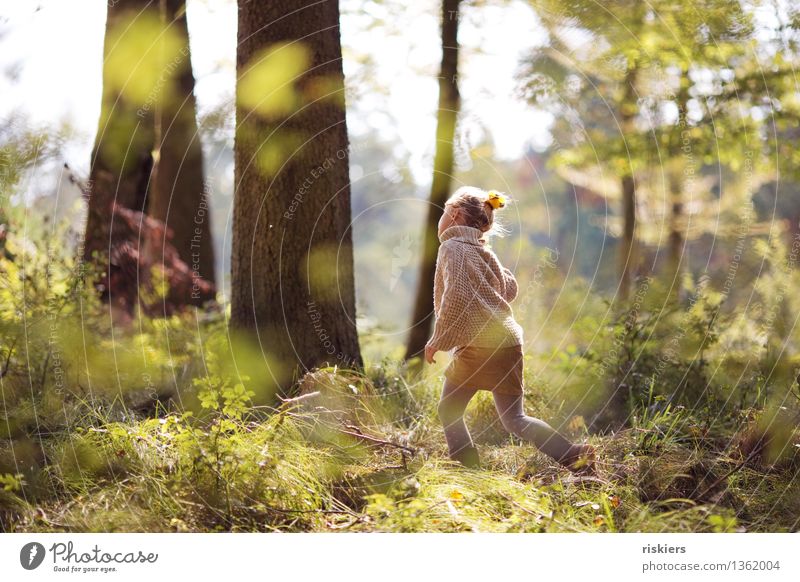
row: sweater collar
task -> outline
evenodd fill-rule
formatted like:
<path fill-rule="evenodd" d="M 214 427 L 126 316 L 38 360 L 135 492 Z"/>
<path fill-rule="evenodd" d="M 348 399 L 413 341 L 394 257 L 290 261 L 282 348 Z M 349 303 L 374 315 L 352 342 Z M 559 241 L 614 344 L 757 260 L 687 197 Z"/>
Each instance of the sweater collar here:
<path fill-rule="evenodd" d="M 455 225 L 444 230 L 439 237 L 439 241 L 443 242 L 450 239 L 471 244 L 478 246 L 484 246 L 486 241 L 483 237 L 484 232 L 476 228 L 464 225 Z"/>

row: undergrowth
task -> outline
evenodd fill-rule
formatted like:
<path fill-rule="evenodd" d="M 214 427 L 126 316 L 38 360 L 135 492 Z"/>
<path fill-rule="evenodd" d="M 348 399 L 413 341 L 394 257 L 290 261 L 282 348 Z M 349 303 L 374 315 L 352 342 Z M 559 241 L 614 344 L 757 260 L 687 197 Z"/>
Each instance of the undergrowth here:
<path fill-rule="evenodd" d="M 726 435 L 697 435 L 686 428 L 685 411 L 638 418 L 635 426 L 610 436 L 589 436 L 600 452 L 601 462 L 597 477 L 572 476 L 528 444 L 479 444 L 485 468 L 468 470 L 447 459 L 443 436 L 431 409 L 411 431 L 407 420 L 394 421 L 390 398 L 379 394 L 370 376 L 329 368 L 306 376 L 302 394 L 269 412 L 249 406 L 249 392 L 206 384 L 199 397 L 208 407 L 199 418 L 191 412 L 169 412 L 148 419 L 98 421 L 40 440 L 43 462 L 35 470 L 4 478 L 2 525 L 5 531 L 341 531 L 451 532 L 784 531 L 797 531 L 800 493 L 796 456 L 769 466 L 743 456 Z M 411 388 L 411 392 L 433 390 L 434 377 Z"/>
<path fill-rule="evenodd" d="M 706 282 L 690 286 L 689 301 L 661 304 L 665 296 L 655 283 L 636 309 L 619 310 L 595 300 L 549 349 L 530 348 L 526 356 L 527 412 L 551 421 L 572 438 L 591 442 L 599 452 L 598 476 L 577 477 L 503 430 L 488 392 L 478 392 L 466 415 L 483 460 L 482 470 L 466 469 L 449 460 L 436 406 L 441 386 L 441 366 L 416 377 L 397 361 L 368 362 L 364 372 L 329 368 L 306 374 L 293 398 L 278 400 L 263 371 L 260 351 L 233 344 L 220 312 L 195 310 L 160 319 L 140 317 L 128 328 L 116 329 L 74 262 L 39 243 L 9 239 L 0 266 L 0 530 L 9 532 L 92 531 L 293 531 L 479 532 L 798 531 L 800 511 L 795 330 L 786 326 L 775 336 L 757 332 L 781 312 L 771 299 L 774 289 L 798 282 L 781 268 L 781 249 L 761 249 L 778 265 L 762 284 L 760 311 L 744 322 Z"/>

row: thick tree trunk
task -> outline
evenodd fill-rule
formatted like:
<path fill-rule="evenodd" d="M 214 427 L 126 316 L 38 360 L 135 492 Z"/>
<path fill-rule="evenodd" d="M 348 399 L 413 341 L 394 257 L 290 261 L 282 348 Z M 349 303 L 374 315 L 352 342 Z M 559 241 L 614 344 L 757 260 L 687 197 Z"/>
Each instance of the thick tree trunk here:
<path fill-rule="evenodd" d="M 112 208 L 113 203 L 126 208 L 141 211 L 145 206 L 153 166 L 152 151 L 154 140 L 153 109 L 145 110 L 140 103 L 124 94 L 115 83 L 109 82 L 109 76 L 116 73 L 112 52 L 127 41 L 124 31 L 116 40 L 109 40 L 109 32 L 119 31 L 130 16 L 141 12 L 151 4 L 151 0 L 126 0 L 107 4 L 106 38 L 104 45 L 103 88 L 99 125 L 92 154 L 88 189 L 89 193 L 87 218 L 84 240 L 84 260 L 102 270 L 107 267 L 107 259 L 101 258 L 108 253 L 110 236 L 114 228 Z M 128 34 L 138 34 L 138 29 Z"/>
<path fill-rule="evenodd" d="M 87 189 L 88 213 L 84 237 L 83 259 L 100 273 L 95 283 L 100 297 L 111 305 L 112 324 L 130 321 L 140 307 L 149 316 L 168 315 L 190 303 L 200 304 L 214 298 L 214 286 L 204 279 L 192 277 L 191 262 L 181 258 L 172 244 L 163 222 L 146 215 L 151 209 L 150 198 L 156 190 L 158 156 L 153 153 L 160 141 L 157 121 L 163 109 L 162 104 L 172 99 L 174 63 L 182 62 L 189 68 L 187 37 L 181 38 L 165 19 L 168 0 L 122 0 L 108 3 L 103 72 L 103 90 L 100 120 L 91 163 L 90 177 Z M 161 152 L 164 181 L 180 185 L 184 183 L 183 171 L 173 170 L 183 163 L 184 169 L 198 172 L 200 189 L 202 182 L 199 142 L 192 146 L 167 139 Z M 166 295 L 161 293 L 162 281 L 168 284 Z"/>
<path fill-rule="evenodd" d="M 257 336 L 273 379 L 285 393 L 296 375 L 317 366 L 332 365 L 361 368 L 362 364 L 356 329 L 348 149 L 338 5 L 335 0 L 319 1 L 239 2 L 237 69 L 237 126 L 235 148 L 235 188 L 232 251 L 231 325 L 237 336 Z M 284 82 L 273 82 L 293 66 L 301 71 Z M 301 63 L 299 46 L 308 49 L 308 63 Z"/>
<path fill-rule="evenodd" d="M 423 249 L 414 308 L 405 356 L 406 360 L 420 356 L 430 335 L 433 321 L 433 285 L 438 247 L 437 225 L 450 192 L 454 158 L 453 147 L 460 98 L 458 86 L 458 44 L 457 37 L 460 0 L 442 0 L 442 57 L 439 80 L 439 98 L 434 169 L 429 208 L 425 224 Z"/>
<path fill-rule="evenodd" d="M 157 163 L 147 209 L 150 216 L 166 223 L 173 233 L 171 242 L 181 258 L 192 270 L 194 275 L 215 284 L 214 254 L 211 227 L 210 191 L 205 187 L 201 143 L 196 120 L 196 103 L 194 93 L 194 80 L 190 58 L 189 39 L 184 0 L 160 0 L 168 28 L 181 42 L 181 49 L 170 62 L 164 63 L 165 82 L 170 85 L 163 91 L 156 118 L 156 141 Z M 157 254 L 155 262 L 161 262 L 162 256 Z"/>

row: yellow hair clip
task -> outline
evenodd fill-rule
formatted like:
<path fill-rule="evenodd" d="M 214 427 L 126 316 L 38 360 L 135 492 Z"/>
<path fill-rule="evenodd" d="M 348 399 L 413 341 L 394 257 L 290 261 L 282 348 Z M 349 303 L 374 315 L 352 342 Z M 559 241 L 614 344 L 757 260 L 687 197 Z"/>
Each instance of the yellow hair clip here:
<path fill-rule="evenodd" d="M 505 206 L 507 199 L 505 195 L 495 190 L 490 190 L 488 193 L 488 197 L 487 202 L 496 210 Z"/>

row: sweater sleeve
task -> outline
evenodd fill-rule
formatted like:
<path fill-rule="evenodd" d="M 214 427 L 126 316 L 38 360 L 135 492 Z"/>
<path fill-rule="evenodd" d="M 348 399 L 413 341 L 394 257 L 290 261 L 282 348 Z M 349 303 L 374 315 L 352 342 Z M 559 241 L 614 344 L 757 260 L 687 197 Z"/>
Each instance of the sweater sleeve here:
<path fill-rule="evenodd" d="M 517 297 L 518 291 L 518 284 L 512 272 L 507 267 L 502 267 L 502 270 L 505 287 L 504 299 L 509 303 Z"/>
<path fill-rule="evenodd" d="M 491 267 L 494 273 L 500 281 L 502 289 L 500 290 L 500 294 L 506 302 L 510 303 L 517 297 L 518 291 L 518 285 L 514 275 L 511 271 L 500 263 L 499 259 L 495 253 L 490 251 L 488 255 Z"/>
<path fill-rule="evenodd" d="M 435 321 L 433 334 L 427 345 L 439 351 L 448 351 L 457 345 L 462 332 L 459 328 L 459 318 L 464 318 L 467 307 L 467 300 L 465 292 L 469 289 L 469 282 L 464 280 L 466 274 L 464 268 L 456 264 L 456 256 L 445 246 L 441 246 L 436 268 L 442 270 L 443 288 L 441 292 L 441 304 Z"/>

